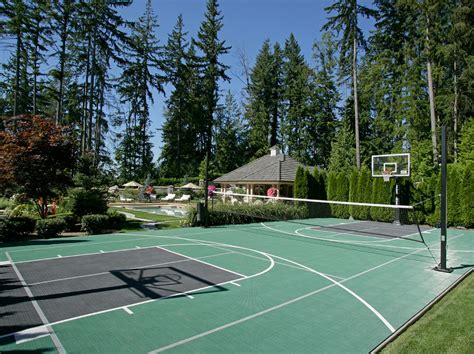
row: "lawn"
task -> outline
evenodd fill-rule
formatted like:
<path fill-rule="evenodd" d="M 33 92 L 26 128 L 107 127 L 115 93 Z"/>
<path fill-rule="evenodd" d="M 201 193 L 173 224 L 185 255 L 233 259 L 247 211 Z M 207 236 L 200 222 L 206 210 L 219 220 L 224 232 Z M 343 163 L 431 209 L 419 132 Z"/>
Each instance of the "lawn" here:
<path fill-rule="evenodd" d="M 150 222 L 160 222 L 160 228 L 174 228 L 182 226 L 184 219 L 167 215 L 162 215 L 150 213 L 143 211 L 139 210 L 127 209 L 123 208 L 111 207 L 109 210 L 126 212 L 132 214 L 136 217 L 142 219 L 150 220 Z M 128 218 L 127 223 L 123 228 L 125 230 L 133 230 L 140 229 L 140 224 L 144 222 L 133 220 L 129 220 Z"/>
<path fill-rule="evenodd" d="M 385 348 L 381 353 L 465 353 L 472 352 L 474 345 L 474 337 L 473 333 L 474 323 L 474 274 L 472 271 L 469 276 L 451 291 L 421 318 L 411 326 L 394 341 Z"/>

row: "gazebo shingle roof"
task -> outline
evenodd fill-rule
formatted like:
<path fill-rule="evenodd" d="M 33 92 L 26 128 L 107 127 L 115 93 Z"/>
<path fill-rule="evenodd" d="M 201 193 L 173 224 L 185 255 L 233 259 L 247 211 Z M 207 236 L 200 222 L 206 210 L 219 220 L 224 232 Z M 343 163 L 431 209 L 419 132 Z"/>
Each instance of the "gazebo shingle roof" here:
<path fill-rule="evenodd" d="M 306 167 L 294 159 L 283 154 L 278 154 L 274 156 L 270 155 L 266 155 L 255 160 L 215 179 L 214 182 L 218 183 L 245 182 L 293 182 L 296 175 L 296 171 L 299 166 Z"/>

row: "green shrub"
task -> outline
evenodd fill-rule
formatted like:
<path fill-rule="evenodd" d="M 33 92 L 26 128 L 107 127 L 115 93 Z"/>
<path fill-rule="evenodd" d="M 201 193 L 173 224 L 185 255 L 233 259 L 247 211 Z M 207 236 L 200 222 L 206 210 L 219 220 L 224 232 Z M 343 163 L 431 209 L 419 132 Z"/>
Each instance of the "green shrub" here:
<path fill-rule="evenodd" d="M 119 229 L 126 221 L 126 215 L 122 213 L 120 213 L 116 211 L 110 211 L 112 212 L 108 212 L 109 220 L 109 228 L 113 230 Z"/>
<path fill-rule="evenodd" d="M 101 214 L 92 214 L 90 215 L 84 215 L 81 220 L 81 230 L 86 232 L 89 234 L 97 234 L 102 233 L 109 230 L 109 216 Z"/>
<path fill-rule="evenodd" d="M 76 190 L 72 195 L 72 201 L 71 210 L 74 215 L 81 217 L 85 215 L 94 214 L 105 214 L 108 208 L 107 203 L 106 194 L 99 190 Z"/>
<path fill-rule="evenodd" d="M 66 214 L 59 216 L 65 221 L 66 225 L 65 231 L 68 231 L 75 232 L 80 230 L 80 226 L 78 226 L 79 222 L 79 220 L 77 216 L 70 214 Z"/>
<path fill-rule="evenodd" d="M 0 238 L 6 241 L 17 241 L 21 240 L 25 238 L 33 232 L 35 228 L 36 220 L 30 217 L 23 216 L 19 217 L 12 217 L 0 220 Z"/>
<path fill-rule="evenodd" d="M 474 227 L 474 174 L 473 170 L 474 166 L 474 163 L 470 163 L 465 166 L 462 181 L 461 189 L 462 193 L 461 198 L 461 209 L 463 226 L 469 228 Z"/>
<path fill-rule="evenodd" d="M 37 233 L 40 238 L 49 238 L 56 237 L 60 234 L 66 229 L 67 225 L 63 218 L 49 218 L 47 219 L 43 219 L 38 221 L 36 225 L 36 229 Z"/>
<path fill-rule="evenodd" d="M 278 203 L 256 204 L 244 204 L 240 205 L 220 204 L 216 205 L 209 212 L 209 225 L 214 226 L 230 224 L 242 224 L 253 223 L 272 220 L 285 220 L 304 219 L 309 217 L 308 208 L 295 205 L 290 205 L 276 202 Z M 193 226 L 197 226 L 197 209 L 190 209 L 187 214 L 187 224 Z"/>
<path fill-rule="evenodd" d="M 461 193 L 462 177 L 464 170 L 455 165 L 450 165 L 452 166 L 448 166 L 448 179 L 449 183 L 447 185 L 447 199 L 448 213 L 447 217 L 449 226 L 459 226 L 463 225 L 463 221 L 461 209 Z"/>
<path fill-rule="evenodd" d="M 11 217 L 24 217 L 22 216 L 29 217 L 33 217 L 38 215 L 38 212 L 34 205 L 30 203 L 26 203 L 22 204 L 19 204 L 13 207 L 14 208 L 6 213 Z"/>
<path fill-rule="evenodd" d="M 14 203 L 7 198 L 0 198 L 0 209 L 5 209 L 12 206 Z"/>

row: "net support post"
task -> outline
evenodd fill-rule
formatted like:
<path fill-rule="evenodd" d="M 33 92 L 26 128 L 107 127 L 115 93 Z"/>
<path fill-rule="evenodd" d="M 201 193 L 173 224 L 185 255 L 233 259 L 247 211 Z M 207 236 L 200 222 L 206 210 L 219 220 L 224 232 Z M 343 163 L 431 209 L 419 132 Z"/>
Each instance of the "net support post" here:
<path fill-rule="evenodd" d="M 446 127 L 442 125 L 441 130 L 441 187 L 440 214 L 440 223 L 441 227 L 440 238 L 440 262 L 437 267 L 434 268 L 435 270 L 443 272 L 452 272 L 452 268 L 447 268 L 447 150 Z"/>
<path fill-rule="evenodd" d="M 395 179 L 395 203 L 396 205 L 400 205 L 400 187 L 399 180 L 396 176 Z M 395 217 L 393 223 L 395 225 L 401 226 L 400 215 L 400 209 L 396 208 L 398 209 L 395 209 Z"/>

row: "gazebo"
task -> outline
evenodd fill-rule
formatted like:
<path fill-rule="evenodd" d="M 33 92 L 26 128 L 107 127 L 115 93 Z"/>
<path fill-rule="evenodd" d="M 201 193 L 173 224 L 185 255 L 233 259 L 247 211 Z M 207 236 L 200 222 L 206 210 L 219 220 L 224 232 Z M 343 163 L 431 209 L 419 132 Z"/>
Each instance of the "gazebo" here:
<path fill-rule="evenodd" d="M 227 193 L 234 187 L 244 189 L 246 194 L 250 197 L 253 195 L 266 195 L 268 189 L 273 187 L 277 189 L 277 197 L 282 196 L 293 196 L 293 185 L 298 167 L 311 168 L 300 163 L 294 159 L 282 153 L 278 146 L 274 146 L 270 149 L 270 153 L 217 178 L 213 182 L 221 188 L 222 192 Z"/>

